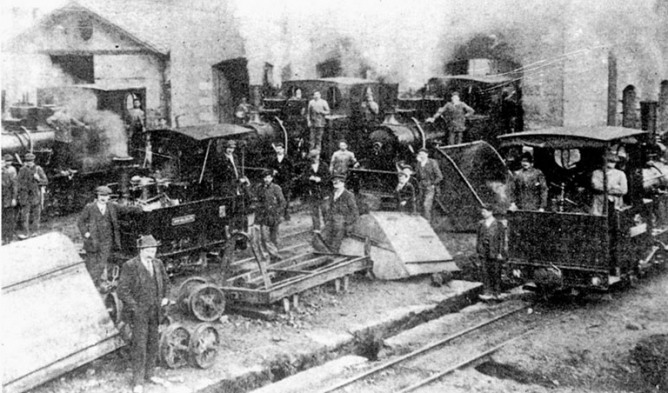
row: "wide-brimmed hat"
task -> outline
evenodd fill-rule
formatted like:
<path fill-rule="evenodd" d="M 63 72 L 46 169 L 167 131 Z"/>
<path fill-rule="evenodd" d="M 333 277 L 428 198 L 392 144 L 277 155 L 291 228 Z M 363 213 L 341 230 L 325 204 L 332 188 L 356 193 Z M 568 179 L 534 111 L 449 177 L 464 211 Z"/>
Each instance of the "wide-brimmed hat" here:
<path fill-rule="evenodd" d="M 33 153 L 27 153 L 24 158 L 24 161 L 34 161 L 36 157 Z"/>
<path fill-rule="evenodd" d="M 266 169 L 261 172 L 262 179 L 268 176 L 274 176 L 273 170 L 269 169 Z"/>
<path fill-rule="evenodd" d="M 109 187 L 105 186 L 100 186 L 95 189 L 95 193 L 98 195 L 109 195 L 113 192 L 112 191 Z"/>
<path fill-rule="evenodd" d="M 142 235 L 137 241 L 137 248 L 141 249 L 142 248 L 148 248 L 157 247 L 161 244 L 151 235 Z"/>

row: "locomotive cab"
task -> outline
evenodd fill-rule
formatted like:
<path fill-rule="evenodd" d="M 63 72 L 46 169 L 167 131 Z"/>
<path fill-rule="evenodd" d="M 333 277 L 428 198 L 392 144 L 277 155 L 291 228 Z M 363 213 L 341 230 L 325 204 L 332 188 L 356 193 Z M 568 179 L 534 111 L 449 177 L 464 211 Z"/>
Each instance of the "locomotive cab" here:
<path fill-rule="evenodd" d="M 544 289 L 581 288 L 605 290 L 611 285 L 634 276 L 648 263 L 658 250 L 655 239 L 663 224 L 658 213 L 665 207 L 665 196 L 657 189 L 648 189 L 642 185 L 648 181 L 642 177 L 648 166 L 647 148 L 649 134 L 639 130 L 616 127 L 560 127 L 551 129 L 510 134 L 500 137 L 502 149 L 511 168 L 518 162 L 520 153 L 529 149 L 533 151 L 535 167 L 543 172 L 548 188 L 547 208 L 543 210 L 517 210 L 508 212 L 508 277 L 517 282 L 533 282 Z M 607 157 L 619 157 L 615 173 L 603 158 Z M 626 181 L 626 190 L 619 191 L 616 181 L 621 182 L 622 176 Z"/>

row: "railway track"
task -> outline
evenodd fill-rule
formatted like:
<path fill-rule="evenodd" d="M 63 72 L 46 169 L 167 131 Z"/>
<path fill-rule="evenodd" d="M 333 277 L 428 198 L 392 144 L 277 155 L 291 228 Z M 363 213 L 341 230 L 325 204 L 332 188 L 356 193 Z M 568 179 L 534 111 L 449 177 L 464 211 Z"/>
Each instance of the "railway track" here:
<path fill-rule="evenodd" d="M 328 393 L 343 392 L 350 393 L 393 392 L 400 393 L 420 391 L 455 371 L 479 363 L 492 354 L 532 330 L 531 324 L 524 321 L 522 311 L 527 309 L 530 305 L 519 305 L 508 311 L 495 315 L 446 337 L 433 342 L 409 353 L 399 356 L 335 384 L 321 389 L 316 393 Z"/>

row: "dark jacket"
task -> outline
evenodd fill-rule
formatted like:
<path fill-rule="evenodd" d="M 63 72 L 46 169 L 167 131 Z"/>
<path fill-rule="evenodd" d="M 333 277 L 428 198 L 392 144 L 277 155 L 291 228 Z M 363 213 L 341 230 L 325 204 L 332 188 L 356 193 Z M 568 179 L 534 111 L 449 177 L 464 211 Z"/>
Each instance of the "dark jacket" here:
<path fill-rule="evenodd" d="M 87 231 L 90 233 L 90 239 L 84 239 L 84 249 L 88 252 L 94 253 L 100 250 L 100 244 L 104 242 L 108 242 L 112 244 L 112 249 L 118 250 L 121 248 L 120 235 L 120 229 L 118 221 L 119 212 L 124 213 L 140 213 L 142 208 L 121 206 L 112 202 L 107 203 L 108 218 L 102 215 L 98 207 L 96 202 L 91 202 L 85 206 L 77 221 L 78 229 L 83 237 Z M 109 220 L 113 234 L 112 238 L 107 238 L 101 233 L 99 228 L 101 221 L 106 219 Z"/>
<path fill-rule="evenodd" d="M 416 177 L 418 181 L 420 188 L 424 189 L 430 186 L 433 186 L 439 183 L 443 180 L 443 176 L 438 164 L 434 159 L 428 159 L 428 160 L 424 167 L 418 162 L 416 165 Z"/>
<path fill-rule="evenodd" d="M 256 196 L 258 200 L 258 207 L 256 211 L 256 218 L 255 220 L 257 224 L 270 226 L 280 224 L 281 217 L 286 205 L 286 202 L 281 187 L 271 182 L 268 186 L 261 184 L 256 189 Z"/>
<path fill-rule="evenodd" d="M 41 200 L 40 187 L 48 185 L 48 179 L 43 169 L 39 165 L 34 165 L 31 169 L 24 165 L 19 171 L 17 179 L 18 193 L 18 205 L 35 205 L 39 204 Z M 40 179 L 38 180 L 33 177 L 36 173 Z"/>
<path fill-rule="evenodd" d="M 338 199 L 334 199 L 333 194 L 330 198 L 330 203 L 327 215 L 327 220 L 334 220 L 334 216 L 343 216 L 344 218 L 345 225 L 349 225 L 355 222 L 359 216 L 359 214 L 355 199 L 354 194 L 348 190 L 344 190 L 342 194 Z"/>
<path fill-rule="evenodd" d="M 497 259 L 500 254 L 505 259 L 505 228 L 496 218 L 488 228 L 485 224 L 485 220 L 481 220 L 478 224 L 477 233 L 476 252 L 480 258 L 493 259 Z"/>
<path fill-rule="evenodd" d="M 415 213 L 416 199 L 416 195 L 415 188 L 409 181 L 400 189 L 395 189 L 395 192 L 397 200 L 397 210 L 408 213 Z M 403 201 L 405 204 L 401 205 Z"/>
<path fill-rule="evenodd" d="M 290 186 L 292 182 L 294 174 L 294 167 L 291 159 L 286 156 L 285 155 L 283 159 L 280 164 L 276 155 L 268 164 L 268 168 L 277 172 L 274 176 L 274 182 L 283 188 L 286 186 Z"/>
<path fill-rule="evenodd" d="M 322 162 L 320 162 L 317 171 L 314 171 L 310 162 L 304 169 L 302 176 L 302 182 L 306 188 L 306 192 L 305 194 L 308 201 L 314 202 L 323 200 L 327 191 L 329 182 L 329 175 L 328 166 Z M 317 182 L 313 180 L 309 180 L 311 176 L 320 177 L 321 181 Z"/>
<path fill-rule="evenodd" d="M 168 297 L 170 284 L 166 271 L 162 262 L 157 259 L 153 260 L 154 275 L 152 277 L 142 263 L 139 256 L 126 261 L 122 268 L 117 292 L 120 299 L 123 303 L 124 308 L 123 313 L 126 315 L 132 315 L 134 319 L 147 317 L 151 308 L 156 306 L 159 311 L 161 300 Z M 151 281 L 155 278 L 155 282 Z"/>
<path fill-rule="evenodd" d="M 531 168 L 527 170 L 521 169 L 514 173 L 511 185 L 511 202 L 515 203 L 520 210 L 532 210 L 545 209 L 547 206 L 548 188 L 544 174 L 539 169 Z"/>
<path fill-rule="evenodd" d="M 11 207 L 12 200 L 16 200 L 18 196 L 18 186 L 16 168 L 11 167 L 6 171 L 3 167 L 2 174 L 2 208 Z"/>

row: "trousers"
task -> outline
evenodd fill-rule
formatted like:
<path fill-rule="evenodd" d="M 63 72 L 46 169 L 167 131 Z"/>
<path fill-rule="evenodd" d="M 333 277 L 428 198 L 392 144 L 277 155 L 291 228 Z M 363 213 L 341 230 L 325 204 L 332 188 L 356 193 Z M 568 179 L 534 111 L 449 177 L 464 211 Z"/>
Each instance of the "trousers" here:
<path fill-rule="evenodd" d="M 156 363 L 159 349 L 159 332 L 158 328 L 159 324 L 159 311 L 157 307 L 153 307 L 144 315 L 134 315 L 132 330 L 132 342 L 131 346 L 132 366 L 132 386 L 141 385 L 152 377 Z"/>
<path fill-rule="evenodd" d="M 435 194 L 435 186 L 431 185 L 424 188 L 422 188 L 422 201 L 423 215 L 431 224 L 432 218 L 432 213 Z"/>
<path fill-rule="evenodd" d="M 311 127 L 310 129 L 309 150 L 316 150 L 321 151 L 322 138 L 324 133 L 324 127 Z"/>

